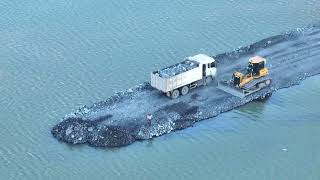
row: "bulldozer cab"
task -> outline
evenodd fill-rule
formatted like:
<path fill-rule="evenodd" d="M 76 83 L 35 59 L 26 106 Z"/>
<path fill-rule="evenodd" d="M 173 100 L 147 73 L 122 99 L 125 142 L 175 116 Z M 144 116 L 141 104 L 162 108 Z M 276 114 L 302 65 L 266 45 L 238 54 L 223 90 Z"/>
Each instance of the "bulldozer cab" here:
<path fill-rule="evenodd" d="M 259 56 L 255 56 L 255 57 L 249 59 L 249 64 L 247 68 L 247 74 L 252 74 L 254 76 L 259 76 L 260 74 L 260 70 L 264 69 L 265 67 L 266 59 L 263 58 Z"/>
<path fill-rule="evenodd" d="M 254 79 L 259 77 L 264 76 L 268 74 L 268 70 L 265 67 L 266 59 L 263 58 L 259 56 L 257 56 L 250 58 L 249 61 L 247 68 L 247 72 L 244 74 L 243 74 L 240 72 L 234 72 L 232 77 L 233 85 L 239 87 L 240 87 L 248 83 Z"/>

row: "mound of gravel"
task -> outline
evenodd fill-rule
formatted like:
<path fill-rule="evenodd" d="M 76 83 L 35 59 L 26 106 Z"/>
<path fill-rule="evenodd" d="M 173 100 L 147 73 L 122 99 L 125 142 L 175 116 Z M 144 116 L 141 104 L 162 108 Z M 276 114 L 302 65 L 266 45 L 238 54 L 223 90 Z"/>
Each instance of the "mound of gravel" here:
<path fill-rule="evenodd" d="M 193 69 L 197 67 L 198 67 L 199 63 L 190 60 L 186 60 L 182 62 L 166 68 L 161 70 L 158 72 L 160 77 L 166 78 L 174 76 L 182 73 Z"/>

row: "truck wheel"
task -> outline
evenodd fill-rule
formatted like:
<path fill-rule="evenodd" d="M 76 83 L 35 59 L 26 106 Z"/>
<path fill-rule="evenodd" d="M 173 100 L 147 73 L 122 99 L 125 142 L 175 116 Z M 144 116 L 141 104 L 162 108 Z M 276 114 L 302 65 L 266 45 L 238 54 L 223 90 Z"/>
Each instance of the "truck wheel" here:
<path fill-rule="evenodd" d="M 179 94 L 179 90 L 175 89 L 177 90 L 173 90 L 173 92 L 171 94 L 171 98 L 174 99 L 178 98 L 180 93 Z"/>
<path fill-rule="evenodd" d="M 188 86 L 184 86 L 183 88 L 182 86 L 181 93 L 183 95 L 184 95 L 188 94 L 189 90 L 189 87 Z"/>

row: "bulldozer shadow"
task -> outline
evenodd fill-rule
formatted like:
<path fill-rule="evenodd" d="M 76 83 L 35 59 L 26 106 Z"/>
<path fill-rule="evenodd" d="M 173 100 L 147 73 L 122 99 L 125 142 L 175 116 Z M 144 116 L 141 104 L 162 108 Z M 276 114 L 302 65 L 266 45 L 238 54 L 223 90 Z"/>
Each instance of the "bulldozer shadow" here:
<path fill-rule="evenodd" d="M 254 121 L 259 121 L 260 117 L 264 114 L 266 107 L 268 104 L 268 102 L 272 96 L 272 93 L 269 93 L 255 100 L 250 103 L 240 107 L 236 109 L 236 113 L 246 117 L 246 118 L 251 120 Z"/>

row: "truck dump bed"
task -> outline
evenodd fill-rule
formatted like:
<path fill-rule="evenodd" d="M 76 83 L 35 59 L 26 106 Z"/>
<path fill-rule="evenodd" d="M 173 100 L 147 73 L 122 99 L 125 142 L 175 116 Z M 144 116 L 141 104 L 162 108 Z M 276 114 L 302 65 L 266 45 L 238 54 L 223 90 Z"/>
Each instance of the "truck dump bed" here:
<path fill-rule="evenodd" d="M 185 85 L 191 84 L 191 83 L 199 80 L 202 79 L 202 71 L 200 66 L 199 68 L 199 63 L 194 61 L 189 60 L 185 60 L 185 61 L 163 69 L 158 71 L 152 72 L 151 75 L 151 86 L 165 93 L 181 87 Z"/>
<path fill-rule="evenodd" d="M 158 72 L 160 77 L 168 78 L 174 76 L 175 76 L 182 73 L 190 70 L 195 68 L 199 66 L 199 63 L 195 61 L 190 60 L 186 60 L 182 62 L 168 67 L 160 70 Z"/>

